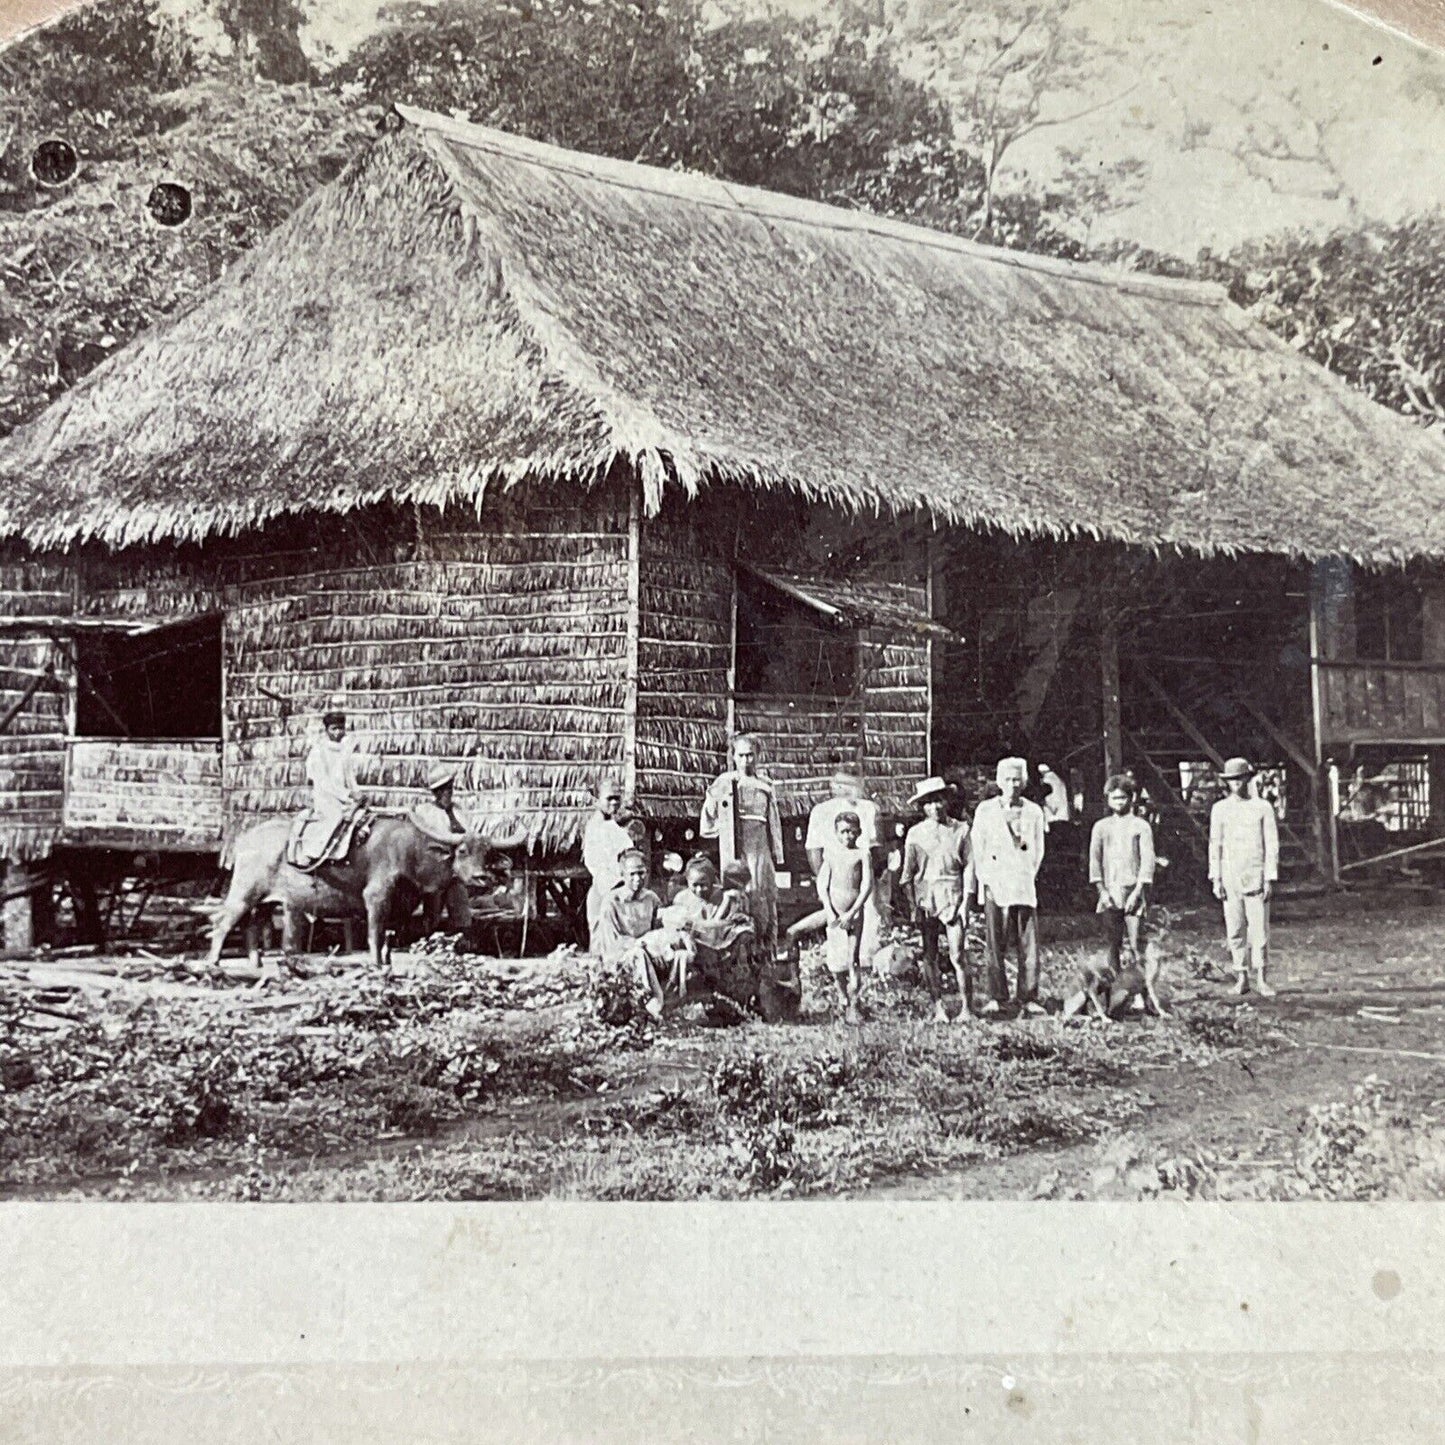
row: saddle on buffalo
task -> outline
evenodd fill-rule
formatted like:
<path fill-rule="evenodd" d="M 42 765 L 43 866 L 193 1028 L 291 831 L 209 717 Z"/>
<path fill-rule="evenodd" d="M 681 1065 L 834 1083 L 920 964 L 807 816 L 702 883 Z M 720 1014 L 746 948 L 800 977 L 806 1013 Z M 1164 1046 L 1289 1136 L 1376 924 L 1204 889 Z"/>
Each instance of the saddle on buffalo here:
<path fill-rule="evenodd" d="M 360 806 L 333 823 L 309 810 L 298 817 L 288 837 L 284 861 L 303 872 L 312 872 L 325 865 L 344 862 L 349 856 L 353 843 L 366 837 L 374 818 L 370 809 Z"/>

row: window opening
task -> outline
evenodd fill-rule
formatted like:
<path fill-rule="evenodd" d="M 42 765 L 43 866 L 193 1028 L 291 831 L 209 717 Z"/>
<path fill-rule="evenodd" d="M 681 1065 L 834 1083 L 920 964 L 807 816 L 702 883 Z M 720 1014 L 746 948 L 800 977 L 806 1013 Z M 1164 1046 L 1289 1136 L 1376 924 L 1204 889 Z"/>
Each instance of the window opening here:
<path fill-rule="evenodd" d="M 1357 658 L 1361 660 L 1415 662 L 1423 661 L 1424 610 L 1421 591 L 1413 581 L 1399 573 L 1374 573 L 1361 571 L 1356 574 L 1354 603 Z"/>
<path fill-rule="evenodd" d="M 76 733 L 78 737 L 125 737 L 140 739 L 222 738 L 222 634 L 219 614 L 139 632 L 103 629 L 81 633 L 74 642 L 77 668 Z"/>
<path fill-rule="evenodd" d="M 736 630 L 736 693 L 741 696 L 802 696 L 839 699 L 849 697 L 856 691 L 859 678 L 860 637 L 856 626 L 830 617 L 751 574 L 741 571 L 738 578 Z"/>

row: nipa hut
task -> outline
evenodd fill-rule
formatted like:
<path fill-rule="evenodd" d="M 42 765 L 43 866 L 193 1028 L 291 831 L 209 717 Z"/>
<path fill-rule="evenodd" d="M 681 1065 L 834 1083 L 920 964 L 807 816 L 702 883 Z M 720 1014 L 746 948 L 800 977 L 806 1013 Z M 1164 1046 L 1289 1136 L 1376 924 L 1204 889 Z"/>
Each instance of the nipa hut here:
<path fill-rule="evenodd" d="M 858 762 L 893 809 L 957 730 L 961 691 L 988 686 L 986 596 L 1011 587 L 1017 626 L 1036 635 L 1023 707 L 1040 717 L 1049 691 L 1092 699 L 1079 744 L 1122 750 L 1117 630 L 1102 626 L 1098 586 L 1068 587 L 1055 572 L 1087 542 L 1100 556 L 1325 558 L 1384 565 L 1445 551 L 1445 447 L 1356 394 L 1250 321 L 1215 288 L 1000 251 L 900 223 L 683 174 L 577 154 L 405 108 L 397 125 L 180 317 L 143 334 L 0 447 L 0 853 L 17 864 L 95 848 L 216 854 L 249 822 L 302 807 L 307 726 L 327 694 L 346 692 L 368 761 L 364 783 L 386 805 L 410 799 L 434 758 L 460 764 L 460 805 L 534 861 L 560 858 L 576 844 L 596 771 L 615 768 L 641 811 L 683 844 L 732 730 L 757 732 L 791 818 L 804 814 L 839 761 Z M 1081 695 L 1057 664 L 1088 652 L 1090 682 Z M 1319 765 L 1319 728 L 1300 754 Z"/>

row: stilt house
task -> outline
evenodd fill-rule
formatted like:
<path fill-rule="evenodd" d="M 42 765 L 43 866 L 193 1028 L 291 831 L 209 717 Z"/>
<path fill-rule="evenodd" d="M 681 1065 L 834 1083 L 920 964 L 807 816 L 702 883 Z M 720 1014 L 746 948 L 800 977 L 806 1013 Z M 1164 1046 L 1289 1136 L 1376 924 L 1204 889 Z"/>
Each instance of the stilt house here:
<path fill-rule="evenodd" d="M 345 692 L 365 755 L 363 786 L 383 805 L 409 801 L 435 758 L 460 765 L 459 805 L 540 867 L 574 849 L 598 769 L 615 769 L 658 835 L 688 846 L 702 792 L 738 729 L 759 735 L 801 865 L 798 823 L 840 761 L 858 762 L 890 811 L 923 773 L 1025 747 L 1089 789 L 1127 756 L 1186 842 L 1198 821 L 1186 774 L 1245 746 L 1284 769 L 1313 867 L 1332 846 L 1323 778 L 1333 755 L 1386 744 L 1423 755 L 1444 742 L 1445 593 L 1425 589 L 1417 620 L 1396 620 L 1393 584 L 1359 568 L 1445 554 L 1445 446 L 1293 353 L 1210 288 L 1001 251 L 903 224 L 687 175 L 586 156 L 406 109 L 397 125 L 179 318 L 147 331 L 0 448 L 0 855 L 18 865 L 105 849 L 213 857 L 248 823 L 303 807 L 307 730 L 327 694 Z M 1215 720 L 1221 676 L 1240 706 Z"/>

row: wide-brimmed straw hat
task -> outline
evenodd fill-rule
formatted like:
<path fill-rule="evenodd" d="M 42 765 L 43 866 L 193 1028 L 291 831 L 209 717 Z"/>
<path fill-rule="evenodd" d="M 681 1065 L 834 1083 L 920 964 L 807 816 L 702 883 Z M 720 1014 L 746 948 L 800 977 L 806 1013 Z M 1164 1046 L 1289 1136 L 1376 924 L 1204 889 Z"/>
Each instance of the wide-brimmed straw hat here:
<path fill-rule="evenodd" d="M 427 775 L 427 789 L 435 791 L 445 786 L 454 784 L 457 776 L 457 771 L 454 766 L 441 762 L 436 762 L 431 765 Z"/>
<path fill-rule="evenodd" d="M 937 796 L 947 796 L 951 790 L 950 785 L 941 777 L 935 776 L 926 779 L 920 784 L 909 799 L 910 805 L 918 805 L 925 801 Z"/>
<path fill-rule="evenodd" d="M 1245 757 L 1234 757 L 1227 760 L 1220 775 L 1222 779 L 1226 780 L 1252 777 L 1257 771 Z"/>

